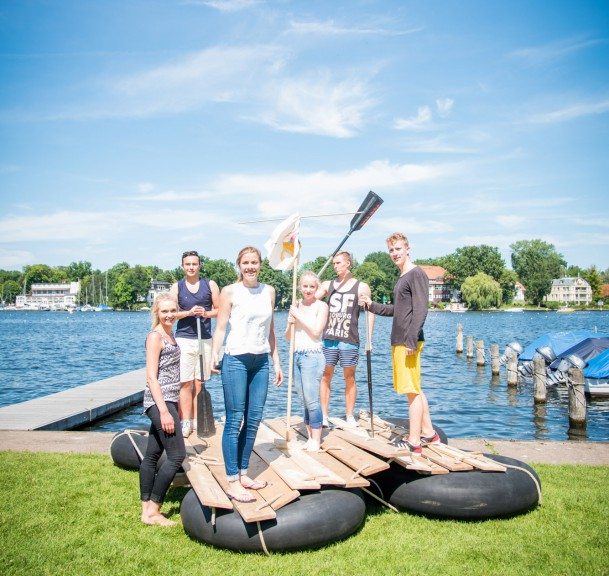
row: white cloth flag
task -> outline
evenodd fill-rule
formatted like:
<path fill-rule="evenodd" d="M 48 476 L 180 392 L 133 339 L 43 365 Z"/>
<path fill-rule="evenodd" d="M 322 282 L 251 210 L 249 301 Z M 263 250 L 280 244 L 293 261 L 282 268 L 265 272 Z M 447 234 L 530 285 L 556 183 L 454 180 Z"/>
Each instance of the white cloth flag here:
<path fill-rule="evenodd" d="M 298 255 L 300 246 L 298 237 L 299 233 L 300 217 L 298 212 L 293 214 L 280 223 L 274 230 L 270 239 L 266 242 L 264 246 L 268 254 L 269 265 L 274 269 L 285 271 L 290 270 L 293 266 Z"/>

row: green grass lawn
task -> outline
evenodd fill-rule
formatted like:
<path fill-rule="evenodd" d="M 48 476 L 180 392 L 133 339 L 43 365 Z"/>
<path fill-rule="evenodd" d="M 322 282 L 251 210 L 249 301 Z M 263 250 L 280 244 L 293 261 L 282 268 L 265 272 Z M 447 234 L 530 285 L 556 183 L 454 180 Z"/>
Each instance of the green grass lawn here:
<path fill-rule="evenodd" d="M 369 503 L 366 522 L 360 531 L 348 539 L 317 550 L 293 553 L 243 554 L 214 548 L 190 539 L 179 525 L 171 529 L 144 526 L 139 522 L 138 473 L 115 468 L 109 456 L 0 452 L 0 566 L 3 575 L 63 575 L 86 576 L 125 575 L 221 575 L 225 576 L 290 574 L 317 575 L 446 575 L 539 574 L 545 576 L 564 575 L 609 575 L 609 467 L 535 465 L 542 481 L 543 504 L 534 511 L 512 519 L 477 522 L 434 520 L 391 511 Z M 180 523 L 179 506 L 186 489 L 171 489 L 164 510 Z"/>

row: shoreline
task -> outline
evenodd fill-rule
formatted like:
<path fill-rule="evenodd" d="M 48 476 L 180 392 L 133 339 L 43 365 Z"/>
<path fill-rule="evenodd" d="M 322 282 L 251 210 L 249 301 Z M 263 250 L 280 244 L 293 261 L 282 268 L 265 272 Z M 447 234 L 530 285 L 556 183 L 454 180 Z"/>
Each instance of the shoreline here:
<path fill-rule="evenodd" d="M 555 464 L 596 465 L 609 466 L 609 442 L 569 441 L 535 441 L 503 440 L 476 438 L 449 438 L 449 445 L 465 450 L 506 456 L 518 459 L 528 464 Z M 0 430 L 0 451 L 94 454 L 110 454 L 110 445 L 116 432 L 50 431 L 34 431 Z"/>

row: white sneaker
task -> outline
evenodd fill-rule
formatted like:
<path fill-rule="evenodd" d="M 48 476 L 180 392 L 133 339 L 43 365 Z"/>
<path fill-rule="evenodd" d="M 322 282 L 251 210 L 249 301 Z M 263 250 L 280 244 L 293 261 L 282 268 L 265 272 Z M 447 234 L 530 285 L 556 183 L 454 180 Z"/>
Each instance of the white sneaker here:
<path fill-rule="evenodd" d="M 188 438 L 192 432 L 192 421 L 190 420 L 183 420 L 181 426 L 182 430 L 182 434 L 184 438 Z"/>
<path fill-rule="evenodd" d="M 358 423 L 354 417 L 353 415 L 349 415 L 347 416 L 346 417 L 346 422 L 348 426 L 354 427 L 358 427 Z"/>
<path fill-rule="evenodd" d="M 192 422 L 192 430 L 196 432 L 198 428 L 198 426 L 197 419 L 193 419 Z"/>
<path fill-rule="evenodd" d="M 323 414 L 322 427 L 327 428 L 329 428 L 330 424 L 329 426 L 328 416 Z"/>

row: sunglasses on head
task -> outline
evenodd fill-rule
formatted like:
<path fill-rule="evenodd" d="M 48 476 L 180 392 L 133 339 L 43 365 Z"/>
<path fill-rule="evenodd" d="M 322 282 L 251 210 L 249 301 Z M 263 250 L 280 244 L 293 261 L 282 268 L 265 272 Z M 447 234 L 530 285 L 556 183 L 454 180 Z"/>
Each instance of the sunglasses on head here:
<path fill-rule="evenodd" d="M 197 251 L 184 251 L 182 255 L 182 259 L 183 259 L 190 256 L 200 257 Z"/>

